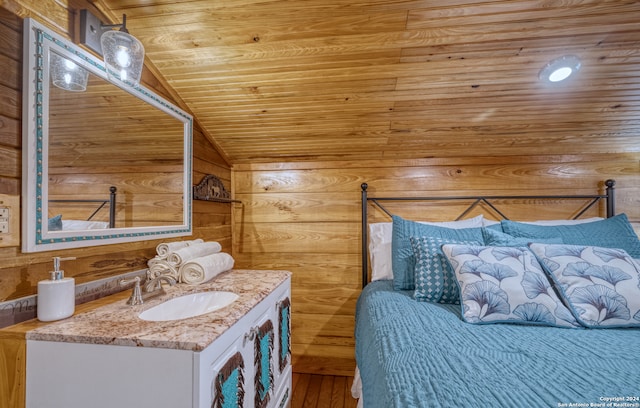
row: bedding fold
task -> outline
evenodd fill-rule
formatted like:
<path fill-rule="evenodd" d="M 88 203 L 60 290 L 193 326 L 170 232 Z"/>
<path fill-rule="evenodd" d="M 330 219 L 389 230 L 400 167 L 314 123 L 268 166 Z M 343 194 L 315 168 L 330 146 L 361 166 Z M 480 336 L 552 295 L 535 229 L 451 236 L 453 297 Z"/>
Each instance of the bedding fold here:
<path fill-rule="evenodd" d="M 457 305 L 416 302 L 409 291 L 393 290 L 393 281 L 370 282 L 363 290 L 356 307 L 356 358 L 362 382 L 362 399 L 365 408 L 498 407 L 556 407 L 571 403 L 598 404 L 601 397 L 614 395 L 637 396 L 640 377 L 640 329 L 575 330 L 563 328 L 508 324 L 474 325 L 466 323 L 461 319 L 461 307 Z"/>

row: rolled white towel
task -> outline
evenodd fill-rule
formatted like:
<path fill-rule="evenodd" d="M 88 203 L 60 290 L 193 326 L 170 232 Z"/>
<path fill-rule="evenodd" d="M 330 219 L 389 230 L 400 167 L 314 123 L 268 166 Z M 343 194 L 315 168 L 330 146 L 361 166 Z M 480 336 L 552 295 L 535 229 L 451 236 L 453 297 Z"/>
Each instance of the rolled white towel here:
<path fill-rule="evenodd" d="M 151 279 L 155 278 L 162 275 L 168 275 L 172 277 L 178 281 L 179 275 L 177 268 L 170 264 L 165 260 L 159 260 L 161 261 L 156 261 L 150 264 L 148 262 L 149 270 L 149 274 Z"/>
<path fill-rule="evenodd" d="M 164 257 L 157 255 L 155 257 L 148 260 L 147 263 L 148 267 L 150 267 L 156 264 L 163 262 L 163 261 L 166 262 L 166 260 Z"/>
<path fill-rule="evenodd" d="M 170 264 L 176 267 L 180 267 L 186 261 L 207 255 L 220 252 L 222 248 L 218 242 L 205 242 L 201 243 L 197 243 L 177 250 L 172 252 L 168 255 L 167 260 Z"/>
<path fill-rule="evenodd" d="M 182 248 L 192 245 L 205 242 L 201 239 L 196 239 L 194 240 L 188 240 L 178 241 L 166 243 L 161 243 L 156 247 L 156 251 L 159 256 L 163 257 L 167 257 L 170 253 Z"/>
<path fill-rule="evenodd" d="M 232 256 L 227 253 L 220 252 L 186 261 L 179 269 L 180 281 L 184 283 L 194 285 L 209 281 L 210 280 L 222 272 L 232 269 L 235 261 Z"/>

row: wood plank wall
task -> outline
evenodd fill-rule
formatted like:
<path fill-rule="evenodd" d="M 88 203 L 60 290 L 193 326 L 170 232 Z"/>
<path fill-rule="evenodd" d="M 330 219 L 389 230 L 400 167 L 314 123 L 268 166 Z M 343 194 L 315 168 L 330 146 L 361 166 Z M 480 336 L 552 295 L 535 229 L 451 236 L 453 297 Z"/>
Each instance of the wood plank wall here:
<path fill-rule="evenodd" d="M 5 2 L 0 10 L 0 157 L 0 194 L 21 195 L 21 170 L 22 63 L 22 19 L 16 15 L 33 17 L 53 28 L 69 27 L 74 8 L 80 8 L 79 1 L 70 2 L 65 8 L 62 2 L 49 2 L 31 1 L 28 6 L 20 6 L 15 2 Z M 19 246 L 0 248 L 0 301 L 13 299 L 36 293 L 37 281 L 48 278 L 52 256 L 72 256 L 78 259 L 65 264 L 66 275 L 75 277 L 78 284 L 126 272 L 145 268 L 147 260 L 155 255 L 155 247 L 161 240 L 139 242 L 27 254 L 22 253 Z M 197 201 L 193 205 L 193 237 L 219 241 L 226 252 L 231 252 L 231 206 L 227 204 Z M 229 166 L 204 135 L 196 123 L 193 136 L 193 184 L 197 183 L 207 174 L 216 174 L 228 188 L 231 182 L 231 172 Z M 171 100 L 170 94 L 150 72 L 145 69 L 142 81 L 145 85 Z M 84 8 L 91 7 L 86 1 Z"/>
<path fill-rule="evenodd" d="M 237 267 L 261 269 L 287 269 L 293 271 L 293 336 L 294 370 L 298 372 L 353 375 L 353 334 L 355 302 L 360 291 L 360 183 L 367 182 L 372 193 L 387 194 L 414 189 L 418 194 L 480 192 L 506 193 L 591 192 L 603 179 L 614 178 L 618 181 L 618 210 L 639 221 L 640 153 L 566 156 L 561 153 L 549 156 L 461 158 L 384 161 L 239 164 L 231 171 L 199 130 L 194 135 L 194 184 L 206 173 L 216 174 L 231 185 L 235 197 L 244 203 L 231 205 L 194 201 L 194 236 L 221 241 L 225 250 L 232 247 Z M 20 194 L 21 36 L 21 20 L 3 11 L 0 15 L 0 148 L 0 193 Z M 139 267 L 151 256 L 156 242 L 147 241 L 133 244 L 97 247 L 66 251 L 64 255 L 77 256 L 78 260 L 66 269 L 81 282 Z M 35 283 L 45 276 L 50 264 L 50 257 L 59 253 L 22 254 L 17 247 L 0 249 L 0 255 L 4 261 L 0 269 L 0 299 L 11 299 L 35 292 Z M 29 1 L 30 7 L 13 7 L 18 14 L 40 16 L 54 27 L 67 27 L 69 12 L 60 3 Z M 146 73 L 145 83 L 161 92 L 166 92 Z"/>
<path fill-rule="evenodd" d="M 292 339 L 293 367 L 295 372 L 352 376 L 354 367 L 354 312 L 361 285 L 360 270 L 361 238 L 360 184 L 366 182 L 372 195 L 534 194 L 592 194 L 602 189 L 602 182 L 610 177 L 617 180 L 617 210 L 628 214 L 632 220 L 640 221 L 640 153 L 602 155 L 462 158 L 384 161 L 247 164 L 236 164 L 233 168 L 233 188 L 235 195 L 244 204 L 234 207 L 234 255 L 237 266 L 260 269 L 287 269 L 292 271 Z M 426 212 L 421 219 L 441 220 L 450 219 L 460 214 L 456 212 Z M 535 213 L 534 218 L 552 218 L 569 216 L 553 211 Z M 383 215 L 374 213 L 371 217 L 379 222 L 384 219 Z"/>

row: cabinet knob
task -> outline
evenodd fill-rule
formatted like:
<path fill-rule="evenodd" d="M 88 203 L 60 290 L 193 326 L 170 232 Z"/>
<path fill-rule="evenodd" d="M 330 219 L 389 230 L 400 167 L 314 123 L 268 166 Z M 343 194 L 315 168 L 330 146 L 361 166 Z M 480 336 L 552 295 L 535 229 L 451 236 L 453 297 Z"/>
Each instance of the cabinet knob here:
<path fill-rule="evenodd" d="M 258 333 L 259 328 L 256 325 L 249 330 L 249 332 L 245 333 L 243 340 L 243 346 L 245 346 L 247 341 L 254 341 Z"/>

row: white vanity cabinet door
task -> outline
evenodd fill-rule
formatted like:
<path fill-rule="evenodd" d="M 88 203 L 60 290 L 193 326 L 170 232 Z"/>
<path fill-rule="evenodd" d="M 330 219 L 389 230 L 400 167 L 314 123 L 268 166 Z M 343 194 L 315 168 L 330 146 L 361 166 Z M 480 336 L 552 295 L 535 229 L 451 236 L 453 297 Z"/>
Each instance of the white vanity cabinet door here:
<path fill-rule="evenodd" d="M 275 324 L 277 325 L 277 337 L 275 343 L 276 344 L 274 358 L 275 370 L 275 397 L 271 405 L 273 408 L 282 408 L 290 405 L 292 385 L 291 348 L 291 312 L 290 291 L 279 298 L 275 306 L 276 316 Z"/>
<path fill-rule="evenodd" d="M 291 378 L 290 357 L 286 361 L 286 367 L 281 371 L 278 363 L 279 339 L 278 307 L 281 300 L 290 298 L 290 281 L 287 280 L 246 315 L 217 341 L 197 355 L 195 363 L 195 375 L 199 380 L 196 385 L 194 406 L 204 408 L 222 407 L 223 395 L 227 398 L 223 406 L 236 406 L 260 408 L 265 407 L 279 407 L 283 394 L 282 389 L 291 389 Z M 290 397 L 290 391 L 286 396 Z"/>
<path fill-rule="evenodd" d="M 290 293 L 288 292 L 279 297 L 275 305 L 275 317 L 274 324 L 277 325 L 274 353 L 275 375 L 275 382 L 278 383 L 281 376 L 286 375 L 287 369 L 291 364 L 291 310 Z"/>
<path fill-rule="evenodd" d="M 265 311 L 258 320 L 252 322 L 248 325 L 243 325 L 244 333 L 214 361 L 209 365 L 207 374 L 203 376 L 208 384 L 210 392 L 210 403 L 200 405 L 214 408 L 225 407 L 260 407 L 260 402 L 256 403 L 256 395 L 260 396 L 262 400 L 269 399 L 273 393 L 273 380 L 267 380 L 268 385 L 266 390 L 259 391 L 256 386 L 256 379 L 262 372 L 273 373 L 272 359 L 267 361 L 269 365 L 265 367 L 256 364 L 257 360 L 255 354 L 256 340 L 259 344 L 258 328 L 272 328 L 262 337 L 273 345 L 273 331 L 272 314 Z M 269 354 L 273 355 L 273 350 Z"/>

